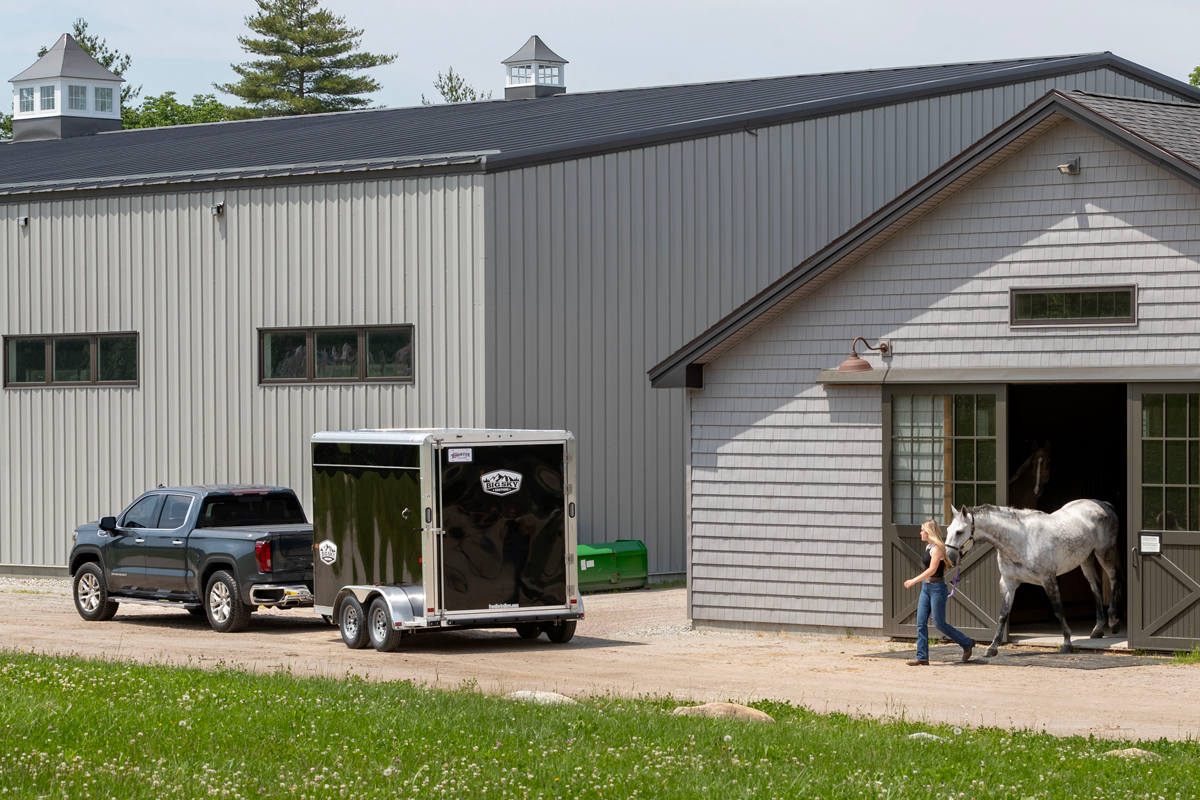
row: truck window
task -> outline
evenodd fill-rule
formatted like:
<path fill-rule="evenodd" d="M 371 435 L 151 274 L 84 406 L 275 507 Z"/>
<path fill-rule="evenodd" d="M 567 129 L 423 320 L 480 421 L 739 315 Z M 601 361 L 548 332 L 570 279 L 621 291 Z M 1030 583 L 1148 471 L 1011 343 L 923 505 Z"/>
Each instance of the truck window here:
<path fill-rule="evenodd" d="M 202 505 L 197 527 L 234 527 L 279 524 L 305 524 L 307 520 L 296 496 L 289 492 L 274 492 L 265 494 L 223 495 L 211 495 L 205 498 Z"/>
<path fill-rule="evenodd" d="M 191 496 L 181 495 L 171 495 L 166 498 L 158 525 L 159 529 L 176 529 L 182 527 L 185 523 L 192 500 Z"/>
<path fill-rule="evenodd" d="M 162 495 L 155 494 L 145 496 L 134 504 L 125 515 L 121 528 L 152 528 L 156 527 L 160 503 L 162 499 Z"/>

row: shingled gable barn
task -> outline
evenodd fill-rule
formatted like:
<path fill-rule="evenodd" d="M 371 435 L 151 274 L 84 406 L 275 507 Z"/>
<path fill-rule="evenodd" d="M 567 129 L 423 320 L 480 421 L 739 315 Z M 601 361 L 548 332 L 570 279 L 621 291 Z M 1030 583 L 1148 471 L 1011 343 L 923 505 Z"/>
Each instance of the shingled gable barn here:
<path fill-rule="evenodd" d="M 1129 644 L 1134 647 L 1189 650 L 1200 637 L 1200 149 L 1200 105 L 1054 90 L 761 292 L 651 371 L 652 378 L 682 369 L 703 387 L 689 390 L 690 613 L 701 626 L 833 628 L 913 635 L 918 588 L 904 589 L 903 580 L 919 572 L 919 522 L 932 517 L 948 521 L 953 505 L 1007 504 L 1010 480 L 1036 446 L 1051 453 L 1038 507 L 1049 512 L 1076 498 L 1112 501 L 1122 518 Z M 995 552 L 984 544 L 965 561 L 950 622 L 980 639 L 990 639 L 1000 608 Z M 1023 585 L 1009 630 L 1027 631 L 1050 616 L 1043 590 Z M 1069 575 L 1061 579 L 1068 610 L 1077 611 L 1076 631 L 1086 636 L 1095 614 L 1086 583 Z M 864 351 L 871 370 L 839 371 L 857 336 L 890 344 L 886 357 Z"/>
<path fill-rule="evenodd" d="M 1049 89 L 1079 89 L 1159 99 L 1200 99 L 1192 88 L 1108 53 L 582 93 L 566 91 L 566 61 L 535 38 L 505 62 L 506 100 L 141 130 L 109 131 L 119 112 L 119 79 L 94 72 L 69 36 L 31 70 L 14 80 L 14 142 L 0 144 L 0 261 L 5 283 L 0 312 L 5 358 L 0 414 L 0 565 L 62 566 L 75 523 L 115 511 L 139 491 L 161 483 L 256 481 L 294 486 L 306 501 L 310 494 L 308 439 L 313 430 L 382 426 L 474 426 L 572 429 L 578 438 L 581 541 L 644 538 L 655 574 L 685 571 L 685 466 L 691 438 L 685 393 L 654 391 L 644 372 Z M 878 628 L 877 593 L 854 624 Z M 863 570 L 878 562 L 877 540 L 863 556 Z"/>

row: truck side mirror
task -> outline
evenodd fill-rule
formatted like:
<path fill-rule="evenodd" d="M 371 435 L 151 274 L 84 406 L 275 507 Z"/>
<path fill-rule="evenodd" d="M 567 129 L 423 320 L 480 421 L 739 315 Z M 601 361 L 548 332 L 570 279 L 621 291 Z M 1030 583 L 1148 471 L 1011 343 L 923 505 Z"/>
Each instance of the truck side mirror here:
<path fill-rule="evenodd" d="M 111 532 L 115 530 L 117 526 L 116 523 L 116 518 L 112 516 L 107 516 L 101 518 L 98 524 L 100 530 Z"/>

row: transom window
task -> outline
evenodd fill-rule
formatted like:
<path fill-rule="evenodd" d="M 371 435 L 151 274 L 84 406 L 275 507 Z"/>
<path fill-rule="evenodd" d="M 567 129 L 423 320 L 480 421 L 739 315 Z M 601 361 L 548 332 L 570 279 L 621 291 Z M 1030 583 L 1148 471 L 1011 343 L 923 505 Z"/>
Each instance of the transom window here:
<path fill-rule="evenodd" d="M 1014 288 L 1010 290 L 1010 321 L 1013 326 L 1030 325 L 1062 325 L 1129 324 L 1136 323 L 1136 286 L 1131 286 L 1059 289 L 1023 289 Z"/>
<path fill-rule="evenodd" d="M 264 383 L 413 382 L 413 325 L 280 329 L 260 330 L 260 380 Z"/>
<path fill-rule="evenodd" d="M 98 112 L 113 112 L 113 89 L 110 87 L 96 87 L 94 91 L 95 109 Z"/>
<path fill-rule="evenodd" d="M 40 110 L 55 110 L 55 87 L 52 85 L 40 87 Z"/>
<path fill-rule="evenodd" d="M 23 113 L 34 111 L 34 91 L 33 87 L 25 87 L 19 89 L 19 111 Z"/>
<path fill-rule="evenodd" d="M 1142 517 L 1141 526 L 1143 530 L 1200 530 L 1200 395 L 1180 393 L 1143 394 L 1141 439 L 1142 455 Z"/>
<path fill-rule="evenodd" d="M 997 498 L 996 471 L 996 396 L 992 394 L 900 395 L 892 395 L 891 487 L 893 523 L 918 525 L 928 519 L 936 519 L 943 523 L 950 522 L 953 506 L 995 503 Z"/>
<path fill-rule="evenodd" d="M 136 385 L 138 378 L 138 338 L 136 333 L 110 334 L 69 334 L 50 336 L 5 337 L 5 386 L 10 388 L 73 385 Z"/>
<path fill-rule="evenodd" d="M 76 86 L 72 85 L 68 87 L 68 107 L 70 110 L 83 111 L 87 110 L 87 86 Z"/>

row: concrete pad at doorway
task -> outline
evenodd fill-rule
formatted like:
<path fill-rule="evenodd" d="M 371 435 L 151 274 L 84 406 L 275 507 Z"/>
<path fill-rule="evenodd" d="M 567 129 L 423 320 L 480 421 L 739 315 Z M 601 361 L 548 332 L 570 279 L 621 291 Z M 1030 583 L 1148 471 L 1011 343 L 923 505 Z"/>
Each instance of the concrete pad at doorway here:
<path fill-rule="evenodd" d="M 1086 636 L 1080 637 L 1072 636 L 1072 645 L 1078 650 L 1130 650 L 1127 637 L 1123 636 L 1108 636 L 1104 638 L 1093 639 Z M 1061 632 L 1050 634 L 1038 632 L 1026 634 L 1010 634 L 1009 639 L 1010 643 L 1015 645 L 1037 647 L 1050 647 L 1057 648 L 1061 646 L 1063 640 Z"/>

